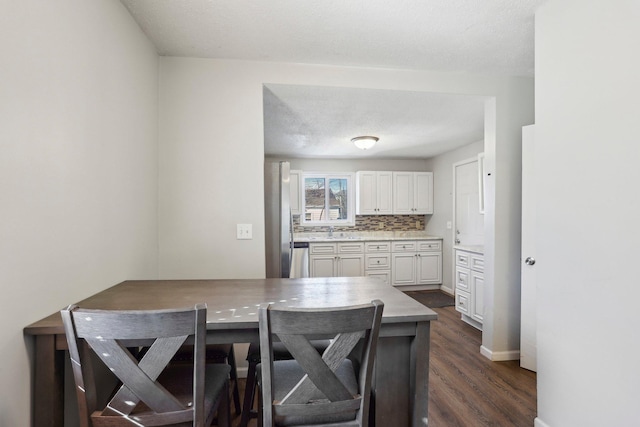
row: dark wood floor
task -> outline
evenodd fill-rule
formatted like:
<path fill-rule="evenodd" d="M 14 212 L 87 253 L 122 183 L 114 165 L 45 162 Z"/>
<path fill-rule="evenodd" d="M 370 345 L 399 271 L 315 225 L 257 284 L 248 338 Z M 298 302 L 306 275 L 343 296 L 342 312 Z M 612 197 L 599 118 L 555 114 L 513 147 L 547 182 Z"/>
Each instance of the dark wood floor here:
<path fill-rule="evenodd" d="M 483 426 L 510 427 L 532 427 L 536 413 L 536 374 L 521 368 L 518 361 L 500 362 L 491 362 L 479 353 L 481 342 L 481 332 L 462 322 L 454 307 L 434 308 L 440 319 L 432 323 L 431 338 L 429 393 L 429 427 L 479 427 Z M 233 427 L 239 426 L 240 416 L 233 418 Z M 244 391 L 244 380 L 240 380 L 241 396 Z M 255 418 L 248 426 L 257 427 Z"/>

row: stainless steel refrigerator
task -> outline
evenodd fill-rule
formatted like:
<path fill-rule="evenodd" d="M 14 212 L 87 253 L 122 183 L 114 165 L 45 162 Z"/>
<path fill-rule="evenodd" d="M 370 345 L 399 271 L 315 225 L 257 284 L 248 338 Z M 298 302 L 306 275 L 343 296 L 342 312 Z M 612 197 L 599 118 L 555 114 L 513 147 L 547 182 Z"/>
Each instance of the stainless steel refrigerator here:
<path fill-rule="evenodd" d="M 265 163 L 265 214 L 266 278 L 290 278 L 293 244 L 292 217 L 290 207 L 290 162 L 280 162 L 276 163 Z"/>

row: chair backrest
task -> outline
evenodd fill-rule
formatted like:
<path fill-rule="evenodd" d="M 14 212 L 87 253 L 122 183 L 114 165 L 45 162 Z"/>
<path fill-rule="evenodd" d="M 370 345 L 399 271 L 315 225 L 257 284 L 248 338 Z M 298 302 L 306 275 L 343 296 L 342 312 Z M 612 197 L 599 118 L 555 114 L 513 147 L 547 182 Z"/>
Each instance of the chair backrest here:
<path fill-rule="evenodd" d="M 275 425 L 275 420 L 289 417 L 307 419 L 327 414 L 348 413 L 355 414 L 355 425 L 367 426 L 371 389 L 371 381 L 378 336 L 384 303 L 376 299 L 369 304 L 354 306 L 314 309 L 310 308 L 292 308 L 270 305 L 261 307 L 259 311 L 261 358 L 263 409 L 263 422 L 265 426 Z M 302 379 L 290 389 L 282 399 L 276 401 L 274 397 L 274 362 L 272 345 L 275 339 L 281 341 L 304 371 Z M 354 358 L 359 369 L 356 373 L 357 391 L 354 395 L 336 375 L 336 371 L 347 358 Z M 309 340 L 328 338 L 333 341 L 321 356 Z"/>
<path fill-rule="evenodd" d="M 188 422 L 201 427 L 204 423 L 204 364 L 206 324 L 206 305 L 200 304 L 191 309 L 126 311 L 83 309 L 73 305 L 61 311 L 66 334 L 77 393 L 81 427 L 90 427 L 99 424 L 99 417 L 109 417 L 115 426 L 118 417 L 128 425 L 161 425 Z M 188 339 L 194 343 L 193 378 L 186 379 L 193 387 L 192 404 L 184 404 L 156 381 L 177 351 Z M 104 409 L 97 408 L 96 389 L 90 348 L 122 384 Z M 136 407 L 145 407 L 145 412 L 139 415 L 132 413 Z M 144 354 L 136 354 L 139 349 L 144 349 Z"/>

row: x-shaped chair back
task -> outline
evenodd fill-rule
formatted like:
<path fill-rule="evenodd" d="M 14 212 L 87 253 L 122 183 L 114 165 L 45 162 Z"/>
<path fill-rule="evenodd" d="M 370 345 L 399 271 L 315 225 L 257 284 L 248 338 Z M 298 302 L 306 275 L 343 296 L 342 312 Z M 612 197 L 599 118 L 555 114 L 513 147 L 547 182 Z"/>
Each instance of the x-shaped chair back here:
<path fill-rule="evenodd" d="M 74 305 L 61 312 L 67 338 L 81 417 L 81 426 L 86 427 L 104 425 L 118 425 L 119 420 L 126 426 L 147 425 L 167 425 L 185 422 L 200 426 L 204 423 L 204 348 L 206 328 L 206 306 L 198 305 L 193 309 L 178 310 L 112 311 L 82 309 Z M 192 379 L 186 378 L 187 382 L 193 385 L 193 401 L 185 404 L 179 400 L 156 381 L 176 353 L 189 337 L 193 337 L 194 347 L 194 367 Z M 89 348 L 94 352 L 122 384 L 103 410 L 98 411 L 93 371 Z M 136 354 L 142 348 L 144 353 Z"/>
<path fill-rule="evenodd" d="M 272 305 L 260 308 L 260 332 L 261 356 L 263 377 L 262 391 L 264 398 L 263 422 L 265 426 L 272 426 L 276 416 L 295 416 L 302 417 L 354 411 L 359 425 L 367 425 L 367 421 L 373 364 L 383 308 L 383 302 L 377 300 L 365 305 L 319 309 L 279 307 Z M 273 399 L 273 362 L 272 343 L 275 338 L 282 342 L 305 373 L 301 380 L 279 401 Z M 355 358 L 359 363 L 360 369 L 358 373 L 358 393 L 352 394 L 335 373 L 338 368 L 349 357 Z M 321 356 L 309 340 L 331 337 L 333 341 Z"/>

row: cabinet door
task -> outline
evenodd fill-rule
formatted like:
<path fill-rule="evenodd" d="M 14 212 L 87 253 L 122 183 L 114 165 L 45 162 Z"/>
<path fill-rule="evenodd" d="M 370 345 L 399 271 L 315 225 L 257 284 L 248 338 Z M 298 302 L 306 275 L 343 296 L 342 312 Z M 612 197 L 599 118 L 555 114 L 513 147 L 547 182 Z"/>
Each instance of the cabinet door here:
<path fill-rule="evenodd" d="M 442 283 L 442 271 L 441 267 L 442 263 L 442 258 L 441 253 L 418 253 L 417 260 L 417 284 L 438 284 Z"/>
<path fill-rule="evenodd" d="M 376 172 L 370 171 L 357 171 L 356 198 L 357 203 L 356 208 L 356 214 L 363 215 L 372 215 L 377 214 L 377 177 Z"/>
<path fill-rule="evenodd" d="M 484 280 L 484 276 L 482 272 L 471 271 L 471 282 L 470 286 L 471 290 L 471 303 L 470 316 L 475 320 L 481 323 L 483 322 L 483 315 L 484 307 L 483 298 Z"/>
<path fill-rule="evenodd" d="M 298 170 L 290 170 L 290 206 L 292 215 L 299 215 L 302 213 L 301 192 L 301 188 L 300 184 L 302 175 L 302 171 Z"/>
<path fill-rule="evenodd" d="M 341 254 L 338 258 L 338 267 L 337 276 L 344 277 L 357 277 L 364 276 L 364 255 L 360 254 L 347 255 Z"/>
<path fill-rule="evenodd" d="M 394 253 L 392 256 L 392 285 L 411 285 L 416 284 L 416 259 L 417 257 L 415 253 Z"/>
<path fill-rule="evenodd" d="M 413 214 L 414 193 L 413 184 L 414 176 L 413 172 L 393 172 L 393 214 Z"/>
<path fill-rule="evenodd" d="M 393 214 L 393 172 L 377 172 L 377 214 Z"/>
<path fill-rule="evenodd" d="M 433 214 L 433 173 L 429 172 L 416 172 L 414 175 L 414 208 L 413 213 L 418 214 Z"/>
<path fill-rule="evenodd" d="M 318 256 L 310 256 L 310 277 L 334 277 L 336 268 L 336 255 L 322 255 Z"/>

